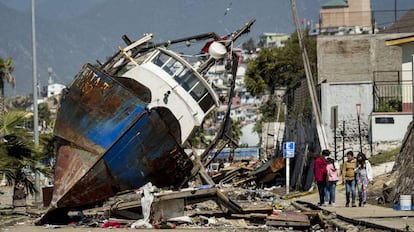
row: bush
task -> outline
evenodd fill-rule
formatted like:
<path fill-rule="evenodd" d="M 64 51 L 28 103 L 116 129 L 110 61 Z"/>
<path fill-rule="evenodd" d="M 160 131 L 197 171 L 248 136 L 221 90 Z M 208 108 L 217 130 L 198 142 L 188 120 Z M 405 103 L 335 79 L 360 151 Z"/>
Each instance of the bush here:
<path fill-rule="evenodd" d="M 396 160 L 396 157 L 399 153 L 401 148 L 399 147 L 392 150 L 379 154 L 373 156 L 369 158 L 369 160 L 372 165 L 376 165 L 387 162 L 394 161 Z"/>

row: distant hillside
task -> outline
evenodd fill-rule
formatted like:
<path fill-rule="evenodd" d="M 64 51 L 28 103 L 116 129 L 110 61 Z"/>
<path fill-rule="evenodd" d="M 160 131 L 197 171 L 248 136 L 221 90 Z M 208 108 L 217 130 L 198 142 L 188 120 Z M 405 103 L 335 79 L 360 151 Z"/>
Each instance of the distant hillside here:
<path fill-rule="evenodd" d="M 259 1 L 243 0 L 167 0 L 140 1 L 132 0 L 73 0 L 69 1 L 59 0 L 36 0 L 36 28 L 38 76 L 41 85 L 47 84 L 48 75 L 47 70 L 50 66 L 56 74 L 55 81 L 68 85 L 83 63 L 92 62 L 96 60 L 105 61 L 105 57 L 111 55 L 119 45 L 124 45 L 120 37 L 125 33 L 132 39 L 136 39 L 149 32 L 155 33 L 157 41 L 163 41 L 213 31 L 224 34 L 241 27 L 244 23 L 253 18 L 257 20 L 250 33 L 237 42 L 241 42 L 253 37 L 256 41 L 259 35 L 264 32 L 277 32 L 292 33 L 294 29 L 290 1 L 286 0 L 263 0 Z M 17 88 L 13 90 L 6 86 L 6 95 L 27 94 L 32 93 L 32 53 L 31 30 L 31 1 L 23 0 L 0 0 L 0 29 L 3 33 L 0 37 L 0 58 L 13 57 L 15 69 L 14 75 L 17 80 Z M 319 8 L 327 0 L 296 0 L 300 18 L 318 22 Z M 388 10 L 394 7 L 394 0 L 373 1 L 373 9 L 387 9 L 388 11 L 375 13 L 377 19 L 382 17 L 387 21 L 393 20 L 393 15 Z M 398 4 L 404 9 L 410 4 L 414 7 L 414 0 L 398 0 Z M 227 7 L 229 11 L 225 14 Z"/>
<path fill-rule="evenodd" d="M 100 46 L 94 49 L 90 49 L 91 45 L 88 38 L 94 38 L 94 43 L 100 44 L 104 43 L 101 36 L 96 33 L 91 32 L 82 26 L 68 22 L 63 23 L 59 21 L 49 20 L 37 16 L 36 21 L 37 61 L 40 85 L 47 85 L 47 68 L 52 67 L 57 74 L 57 81 L 64 83 L 68 83 L 79 68 L 84 62 L 100 55 L 99 50 Z M 0 14 L 3 18 L 0 22 L 0 28 L 4 32 L 0 38 L 0 57 L 12 57 L 14 62 L 15 70 L 13 74 L 17 80 L 15 92 L 6 87 L 6 94 L 27 94 L 32 92 L 32 52 L 31 15 L 6 8 L 4 5 L 0 4 Z"/>

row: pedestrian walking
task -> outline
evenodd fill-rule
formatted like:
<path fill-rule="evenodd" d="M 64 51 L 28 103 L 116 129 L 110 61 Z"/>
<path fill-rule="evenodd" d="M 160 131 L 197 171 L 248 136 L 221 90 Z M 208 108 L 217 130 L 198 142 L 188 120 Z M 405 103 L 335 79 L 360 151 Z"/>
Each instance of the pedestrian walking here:
<path fill-rule="evenodd" d="M 352 151 L 348 151 L 346 155 L 347 155 L 347 161 L 343 163 L 342 172 L 342 180 L 344 184 L 345 182 L 346 196 L 346 207 L 349 207 L 350 201 L 350 197 L 352 201 L 352 207 L 356 207 L 355 201 L 356 199 L 356 183 L 355 176 L 356 162 Z"/>
<path fill-rule="evenodd" d="M 327 162 L 325 158 L 326 157 L 330 154 L 329 150 L 324 150 L 323 149 L 322 154 L 317 154 L 316 158 L 314 162 L 314 176 L 316 184 L 317 184 L 319 196 L 319 205 L 322 206 L 322 205 L 326 206 L 328 202 L 327 201 L 325 197 L 327 181 L 327 168 L 326 170 Z"/>
<path fill-rule="evenodd" d="M 356 159 L 356 167 L 355 171 L 356 175 L 356 182 L 359 200 L 359 206 L 365 206 L 366 204 L 367 195 L 369 183 L 372 182 L 373 177 L 372 174 L 372 170 L 371 165 L 369 161 L 366 157 L 364 153 L 360 152 L 359 152 Z"/>
<path fill-rule="evenodd" d="M 339 178 L 338 172 L 339 166 L 338 168 L 337 164 L 333 158 L 329 157 L 327 159 L 327 185 L 326 190 L 327 188 L 326 195 L 327 200 L 328 198 L 329 203 L 331 206 L 335 206 L 335 205 L 336 185 Z"/>

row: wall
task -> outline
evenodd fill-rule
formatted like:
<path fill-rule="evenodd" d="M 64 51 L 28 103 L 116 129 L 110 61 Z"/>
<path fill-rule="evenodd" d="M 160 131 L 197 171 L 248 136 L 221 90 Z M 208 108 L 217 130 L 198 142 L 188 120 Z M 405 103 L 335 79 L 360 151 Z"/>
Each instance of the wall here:
<path fill-rule="evenodd" d="M 359 136 L 358 121 L 356 109 L 356 104 L 360 102 L 361 106 L 360 122 L 362 146 L 363 152 L 368 154 L 368 156 L 374 155 L 400 146 L 403 139 L 407 131 L 407 127 L 412 120 L 412 116 L 411 112 L 400 112 L 372 113 L 373 106 L 372 101 L 372 83 L 367 82 L 353 83 L 325 83 L 321 84 L 321 109 L 323 125 L 327 134 L 328 139 L 333 151 L 334 145 L 334 132 L 332 107 L 337 106 L 337 128 L 336 132 L 337 142 L 337 153 L 342 154 L 342 133 L 345 123 L 345 150 L 359 151 L 360 147 L 359 140 Z"/>
<path fill-rule="evenodd" d="M 320 11 L 320 15 L 322 19 L 322 23 L 321 27 L 324 28 L 334 27 L 347 26 L 348 24 L 348 12 L 349 12 L 348 8 L 342 7 L 340 8 L 331 8 L 323 9 L 323 7 Z"/>
<path fill-rule="evenodd" d="M 403 51 L 402 58 L 402 80 L 405 81 L 411 82 L 412 80 L 412 66 L 414 50 L 414 43 L 407 43 L 402 45 L 401 46 Z M 403 104 L 403 111 L 406 112 L 412 112 L 412 104 L 413 100 L 412 85 L 410 86 L 406 86 L 409 88 L 403 88 L 403 100 L 402 98 Z"/>
<path fill-rule="evenodd" d="M 250 123 L 242 127 L 241 130 L 242 134 L 240 138 L 240 144 L 247 144 L 249 147 L 254 146 L 258 146 L 260 142 L 260 140 L 259 135 L 255 132 L 253 131 L 254 127 L 254 123 Z"/>
<path fill-rule="evenodd" d="M 408 126 L 412 119 L 412 115 L 411 112 L 407 113 L 396 113 L 391 112 L 387 113 L 373 113 L 371 122 L 372 132 L 372 139 L 373 143 L 381 143 L 385 141 L 397 141 L 401 142 L 403 139 Z"/>
<path fill-rule="evenodd" d="M 349 25 L 354 26 L 371 27 L 372 23 L 371 18 L 371 13 L 370 0 L 348 0 L 349 8 Z"/>
<path fill-rule="evenodd" d="M 348 82 L 373 81 L 374 72 L 383 71 L 394 71 L 401 70 L 401 65 L 402 49 L 397 46 L 386 46 L 385 41 L 389 39 L 399 38 L 403 34 L 378 34 L 370 35 L 356 35 L 334 36 L 318 36 L 317 41 L 318 73 L 318 83 L 325 82 Z"/>
<path fill-rule="evenodd" d="M 361 120 L 360 120 L 363 150 L 369 155 L 378 153 L 375 142 L 370 146 L 370 137 L 375 137 L 378 130 L 374 131 L 372 135 L 370 129 L 371 124 L 370 117 L 373 110 L 373 101 L 372 84 L 374 80 L 374 75 L 376 81 L 396 80 L 397 73 L 401 71 L 401 65 L 403 56 L 401 47 L 397 46 L 386 46 L 386 40 L 399 38 L 410 35 L 409 33 L 402 33 L 398 34 L 381 34 L 334 36 L 318 36 L 317 41 L 318 71 L 318 81 L 321 85 L 321 109 L 323 125 L 327 134 L 328 140 L 333 149 L 334 135 L 331 125 L 331 108 L 338 104 L 338 124 L 336 133 L 337 137 L 337 148 L 342 150 L 342 137 L 340 133 L 345 121 L 345 149 L 359 151 L 359 136 L 356 112 L 356 103 L 361 103 L 362 107 Z M 398 122 L 395 123 L 401 128 L 395 132 L 392 130 L 396 137 L 400 137 L 404 135 L 406 131 L 403 127 L 406 123 L 405 119 L 398 117 Z M 380 145 L 391 146 L 397 146 L 401 144 L 401 140 L 382 141 Z M 387 130 L 381 133 L 389 133 Z"/>
<path fill-rule="evenodd" d="M 331 148 L 334 150 L 334 124 L 332 108 L 336 106 L 337 108 L 337 124 L 336 128 L 337 146 L 342 148 L 342 141 L 341 130 L 342 132 L 345 124 L 345 149 L 350 150 L 359 151 L 359 139 L 358 120 L 357 113 L 356 104 L 361 104 L 360 122 L 362 143 L 364 148 L 363 151 L 367 153 L 370 151 L 368 141 L 370 116 L 373 108 L 373 103 L 372 82 L 349 82 L 347 83 L 321 83 L 321 106 L 322 122 Z"/>

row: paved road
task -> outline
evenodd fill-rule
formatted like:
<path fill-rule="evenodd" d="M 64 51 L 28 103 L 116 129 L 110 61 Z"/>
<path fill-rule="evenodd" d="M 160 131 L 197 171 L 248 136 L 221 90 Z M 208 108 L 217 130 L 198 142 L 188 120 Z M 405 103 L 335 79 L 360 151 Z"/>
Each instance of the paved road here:
<path fill-rule="evenodd" d="M 371 225 L 381 227 L 386 230 L 395 231 L 408 231 L 414 231 L 414 211 L 406 211 L 396 210 L 376 205 L 368 204 L 364 207 L 345 207 L 345 189 L 343 185 L 338 185 L 336 193 L 336 206 L 319 207 L 320 208 L 336 214 L 346 220 L 358 222 L 363 225 Z M 318 207 L 317 202 L 319 201 L 319 197 L 317 193 L 306 195 L 294 199 L 298 202 L 305 202 L 311 204 L 315 207 Z"/>

